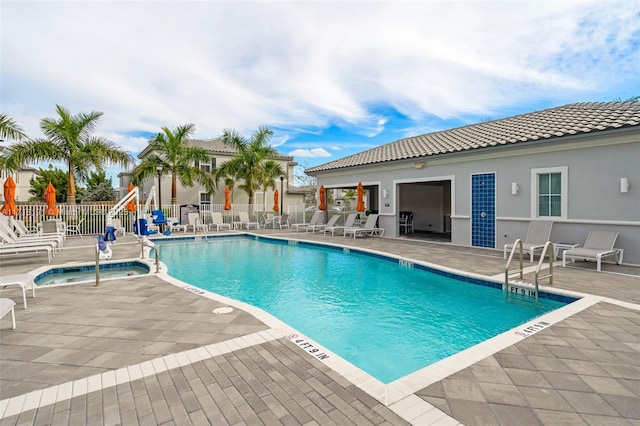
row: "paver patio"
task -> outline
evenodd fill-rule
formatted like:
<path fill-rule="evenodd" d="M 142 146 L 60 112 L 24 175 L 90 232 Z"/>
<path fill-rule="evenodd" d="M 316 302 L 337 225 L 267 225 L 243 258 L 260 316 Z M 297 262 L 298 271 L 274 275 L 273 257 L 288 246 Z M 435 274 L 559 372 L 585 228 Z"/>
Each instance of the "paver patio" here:
<path fill-rule="evenodd" d="M 154 275 L 105 281 L 98 287 L 88 284 L 39 289 L 35 299 L 29 298 L 29 309 L 23 311 L 19 291 L 11 287 L 1 293 L 16 301 L 17 330 L 11 331 L 7 318 L 0 320 L 0 424 L 460 424 L 640 424 L 640 276 L 637 268 L 604 265 L 609 272 L 595 273 L 587 263 L 568 268 L 555 268 L 554 287 L 597 296 L 589 307 L 445 377 L 424 385 L 400 400 L 387 405 L 341 373 L 297 347 L 276 329 L 246 310 L 234 308 L 232 312 L 219 314 L 213 311 L 229 304 L 187 291 Z M 349 239 L 276 230 L 262 231 L 258 233 L 362 247 L 486 276 L 501 275 L 505 264 L 500 252 L 392 238 Z M 70 239 L 51 264 L 93 259 L 92 239 Z M 29 271 L 46 263 L 45 257 L 1 258 L 0 271 L 3 275 Z M 114 257 L 120 259 L 138 257 L 140 248 L 129 235 L 114 246 Z"/>

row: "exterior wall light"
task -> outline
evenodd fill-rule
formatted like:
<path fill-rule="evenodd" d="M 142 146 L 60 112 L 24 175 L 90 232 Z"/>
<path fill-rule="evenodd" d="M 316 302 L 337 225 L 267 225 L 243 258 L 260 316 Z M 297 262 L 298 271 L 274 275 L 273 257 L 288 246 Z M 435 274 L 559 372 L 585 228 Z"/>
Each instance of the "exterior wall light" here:
<path fill-rule="evenodd" d="M 519 185 L 515 182 L 514 181 L 511 185 L 511 191 L 512 195 L 517 195 L 519 191 Z"/>
<path fill-rule="evenodd" d="M 623 193 L 628 193 L 629 189 L 629 182 L 628 178 L 625 177 L 620 179 L 620 192 Z"/>

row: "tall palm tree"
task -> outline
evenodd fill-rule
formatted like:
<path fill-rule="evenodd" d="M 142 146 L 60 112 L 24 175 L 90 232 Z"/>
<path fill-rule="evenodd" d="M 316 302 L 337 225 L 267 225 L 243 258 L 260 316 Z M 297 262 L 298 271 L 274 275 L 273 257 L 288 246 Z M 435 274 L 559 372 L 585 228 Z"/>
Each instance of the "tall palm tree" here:
<path fill-rule="evenodd" d="M 208 193 L 214 194 L 216 189 L 216 182 L 212 174 L 195 166 L 196 161 L 201 162 L 210 161 L 210 156 L 204 148 L 192 146 L 188 143 L 188 139 L 195 131 L 195 124 L 185 124 L 177 127 L 173 130 L 162 126 L 162 131 L 148 142 L 153 152 L 134 170 L 134 184 L 141 184 L 144 180 L 157 174 L 157 166 L 162 166 L 161 175 L 171 175 L 172 180 L 171 197 L 171 204 L 177 204 L 177 182 L 184 186 L 192 186 L 196 183 L 202 184 Z"/>
<path fill-rule="evenodd" d="M 262 187 L 263 191 L 263 211 L 266 207 L 266 192 L 268 188 L 276 190 L 276 183 L 275 178 L 279 177 L 284 175 L 285 173 L 281 165 L 273 160 L 265 160 L 262 165 L 261 175 L 259 181 Z M 280 194 L 281 198 L 284 195 Z"/>
<path fill-rule="evenodd" d="M 222 142 L 226 145 L 234 148 L 238 152 L 235 156 L 221 165 L 217 172 L 217 177 L 230 177 L 244 180 L 244 183 L 238 186 L 247 193 L 249 197 L 249 205 L 255 205 L 255 188 L 259 186 L 263 181 L 265 161 L 277 155 L 277 151 L 268 144 L 270 138 L 273 132 L 265 127 L 261 127 L 253 133 L 252 137 L 248 140 L 243 137 L 235 130 L 224 129 L 222 137 Z"/>
<path fill-rule="evenodd" d="M 57 118 L 45 118 L 41 120 L 40 127 L 46 139 L 27 140 L 14 145 L 8 158 L 18 164 L 26 164 L 27 162 L 58 161 L 66 163 L 68 170 L 68 204 L 76 204 L 76 181 L 85 181 L 90 171 L 101 170 L 108 164 L 126 167 L 134 160 L 130 155 L 108 139 L 93 134 L 103 113 L 94 111 L 72 115 L 69 110 L 56 104 Z"/>
<path fill-rule="evenodd" d="M 14 120 L 9 117 L 6 113 L 0 113 L 0 140 L 8 139 L 21 140 L 28 138 L 20 126 L 16 124 Z"/>

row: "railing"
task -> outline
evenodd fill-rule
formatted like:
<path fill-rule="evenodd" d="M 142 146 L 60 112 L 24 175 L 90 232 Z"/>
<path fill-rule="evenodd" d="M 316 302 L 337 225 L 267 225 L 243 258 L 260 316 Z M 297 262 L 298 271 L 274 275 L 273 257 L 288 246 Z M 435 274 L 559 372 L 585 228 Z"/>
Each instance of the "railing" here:
<path fill-rule="evenodd" d="M 523 277 L 523 244 L 521 239 L 517 239 L 514 244 L 505 267 L 505 282 L 503 290 L 506 292 L 508 291 L 509 279 L 509 271 L 516 249 L 519 249 L 519 277 L 522 281 Z"/>
<path fill-rule="evenodd" d="M 537 267 L 535 272 L 534 279 L 534 283 L 536 294 L 536 300 L 538 296 L 538 284 L 540 279 L 549 278 L 549 284 L 552 285 L 553 283 L 553 274 L 554 252 L 553 243 L 550 241 L 546 242 L 544 247 Z M 548 250 L 549 256 L 549 274 L 541 276 L 540 275 L 541 268 L 544 262 L 545 255 Z"/>
<path fill-rule="evenodd" d="M 143 238 L 143 239 L 140 240 L 141 246 L 141 259 L 144 259 L 144 248 L 147 247 L 151 250 L 149 251 L 150 253 L 153 249 L 155 254 L 155 259 L 156 273 L 159 273 L 159 248 L 153 243 Z"/>

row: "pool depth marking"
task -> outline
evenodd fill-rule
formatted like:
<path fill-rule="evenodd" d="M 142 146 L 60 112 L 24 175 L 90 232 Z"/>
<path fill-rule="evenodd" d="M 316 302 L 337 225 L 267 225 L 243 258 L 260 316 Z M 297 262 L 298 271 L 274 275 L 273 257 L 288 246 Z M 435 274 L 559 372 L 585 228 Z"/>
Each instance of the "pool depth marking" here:
<path fill-rule="evenodd" d="M 544 321 L 540 321 L 536 323 L 524 328 L 524 329 L 514 332 L 514 334 L 515 334 L 522 337 L 527 337 L 532 335 L 552 325 L 549 323 Z"/>
<path fill-rule="evenodd" d="M 304 350 L 315 358 L 319 360 L 323 360 L 327 359 L 331 356 L 323 352 L 313 344 L 309 342 L 305 339 L 296 334 L 288 334 L 286 338 Z"/>

